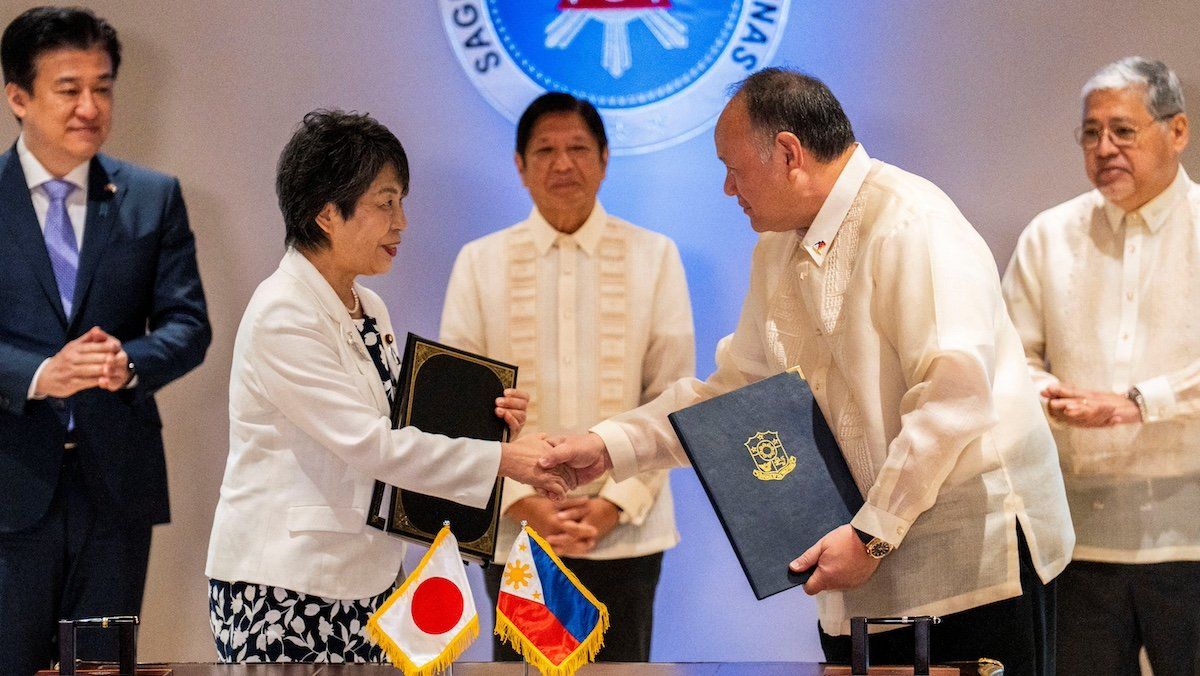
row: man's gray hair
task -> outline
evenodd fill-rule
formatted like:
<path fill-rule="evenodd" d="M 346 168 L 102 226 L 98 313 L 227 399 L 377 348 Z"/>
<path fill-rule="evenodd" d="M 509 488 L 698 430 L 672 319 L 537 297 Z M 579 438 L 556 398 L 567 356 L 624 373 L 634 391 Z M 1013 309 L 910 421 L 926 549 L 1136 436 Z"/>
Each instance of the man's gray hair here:
<path fill-rule="evenodd" d="M 1162 62 L 1132 55 L 1107 65 L 1098 70 L 1087 82 L 1081 92 L 1081 99 L 1086 103 L 1087 96 L 1096 91 L 1122 89 L 1138 86 L 1143 87 L 1146 106 L 1151 115 L 1158 119 L 1185 112 L 1184 97 L 1178 76 Z"/>

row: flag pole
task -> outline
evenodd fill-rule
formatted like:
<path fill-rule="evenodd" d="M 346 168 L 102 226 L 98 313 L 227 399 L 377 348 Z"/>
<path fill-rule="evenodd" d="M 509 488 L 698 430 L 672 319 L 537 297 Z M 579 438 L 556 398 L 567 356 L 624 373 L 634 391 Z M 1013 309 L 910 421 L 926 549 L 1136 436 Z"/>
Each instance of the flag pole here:
<path fill-rule="evenodd" d="M 451 662 L 443 673 L 447 676 L 453 676 L 454 674 L 453 662 Z M 443 527 L 450 528 L 450 520 L 443 520 Z M 451 530 L 451 534 L 453 534 L 452 529 Z"/>
<path fill-rule="evenodd" d="M 524 664 L 524 669 L 523 676 L 530 676 L 530 670 L 529 672 L 530 665 L 529 661 L 523 657 L 522 660 Z M 528 524 L 527 520 L 522 519 L 520 523 L 521 530 L 524 531 Z"/>

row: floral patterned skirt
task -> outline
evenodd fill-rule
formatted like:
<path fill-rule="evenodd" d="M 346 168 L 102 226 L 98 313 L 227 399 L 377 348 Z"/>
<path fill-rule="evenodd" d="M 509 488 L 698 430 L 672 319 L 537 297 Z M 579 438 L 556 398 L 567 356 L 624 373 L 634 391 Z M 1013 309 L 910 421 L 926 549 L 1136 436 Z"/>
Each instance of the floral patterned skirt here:
<path fill-rule="evenodd" d="M 365 632 L 368 617 L 383 604 L 393 590 L 389 589 L 372 598 L 357 600 L 326 599 L 272 586 L 210 580 L 210 622 L 220 662 L 384 662 L 383 652 L 369 641 Z"/>

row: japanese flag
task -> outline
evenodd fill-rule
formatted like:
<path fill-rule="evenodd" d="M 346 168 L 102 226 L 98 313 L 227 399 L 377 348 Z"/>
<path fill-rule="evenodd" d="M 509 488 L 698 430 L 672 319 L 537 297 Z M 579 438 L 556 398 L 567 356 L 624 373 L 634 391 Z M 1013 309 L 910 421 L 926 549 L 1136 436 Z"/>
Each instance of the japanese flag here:
<path fill-rule="evenodd" d="M 367 632 L 372 641 L 381 647 L 395 666 L 403 670 L 406 676 L 424 676 L 445 670 L 470 644 L 478 635 L 478 617 L 456 539 L 448 526 L 444 526 L 415 570 L 404 582 L 368 620 Z"/>

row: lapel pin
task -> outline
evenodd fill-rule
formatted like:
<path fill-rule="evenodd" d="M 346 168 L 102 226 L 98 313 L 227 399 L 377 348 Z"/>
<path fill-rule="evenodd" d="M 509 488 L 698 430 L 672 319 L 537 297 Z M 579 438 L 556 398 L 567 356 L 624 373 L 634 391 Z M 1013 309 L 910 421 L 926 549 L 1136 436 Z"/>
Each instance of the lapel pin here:
<path fill-rule="evenodd" d="M 820 240 L 815 244 L 815 248 L 818 253 L 822 253 L 824 249 L 828 246 L 824 240 Z"/>
<path fill-rule="evenodd" d="M 392 333 L 388 333 L 384 335 L 384 340 L 386 344 L 391 345 L 394 343 L 394 337 Z"/>
<path fill-rule="evenodd" d="M 117 186 L 112 183 L 107 183 L 104 187 L 105 191 L 111 194 L 115 194 L 117 191 Z"/>

